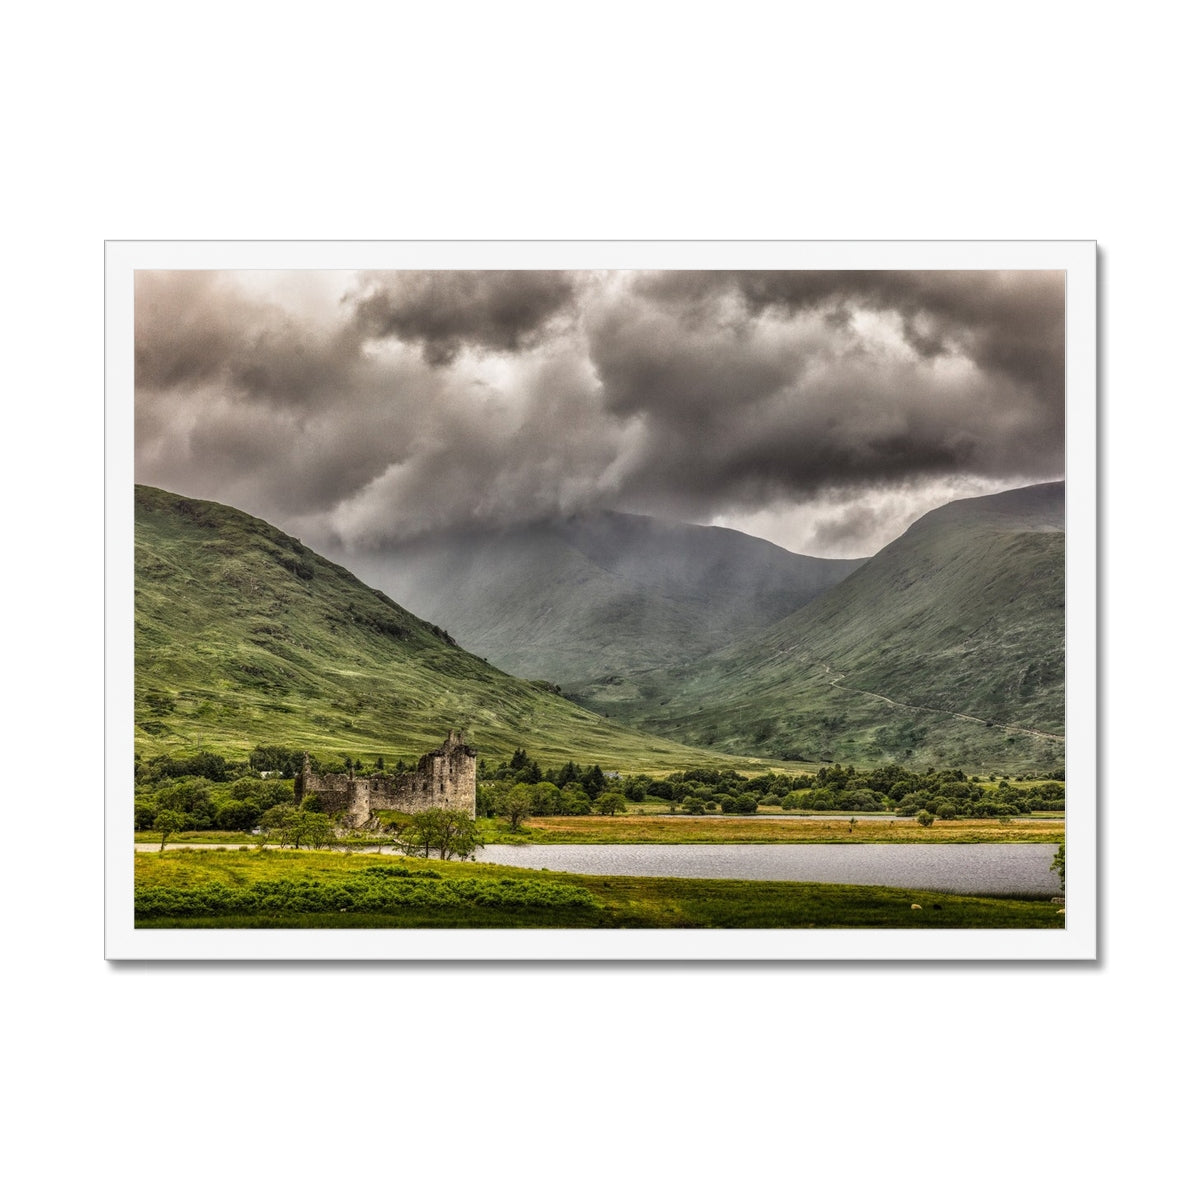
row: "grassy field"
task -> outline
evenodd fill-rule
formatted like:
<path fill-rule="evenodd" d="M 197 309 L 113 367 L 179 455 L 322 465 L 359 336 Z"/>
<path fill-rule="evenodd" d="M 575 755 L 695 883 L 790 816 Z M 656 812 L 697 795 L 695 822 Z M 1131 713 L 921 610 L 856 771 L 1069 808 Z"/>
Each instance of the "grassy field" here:
<path fill-rule="evenodd" d="M 927 828 L 910 819 L 884 820 L 858 820 L 852 827 L 849 815 L 800 820 L 788 818 L 720 816 L 716 817 L 667 816 L 632 813 L 615 816 L 556 816 L 527 818 L 515 833 L 504 819 L 481 819 L 478 823 L 482 839 L 490 843 L 519 844 L 572 844 L 813 843 L 851 842 L 856 843 L 1060 843 L 1064 836 L 1064 822 L 1058 817 L 1001 824 L 996 818 L 937 821 Z M 170 843 L 258 845 L 260 838 L 240 832 L 198 831 L 171 835 Z M 135 843 L 158 844 L 162 836 L 151 831 L 134 834 Z M 370 835 L 361 834 L 354 840 L 370 842 Z"/>
<path fill-rule="evenodd" d="M 663 817 L 629 814 L 611 817 L 529 817 L 515 834 L 505 820 L 480 821 L 485 841 L 507 843 L 785 843 L 1058 843 L 1064 838 L 1064 824 L 1060 819 L 1002 825 L 996 818 L 937 821 L 925 828 L 913 820 L 859 820 L 851 827 L 849 816 L 814 819 L 773 819 L 769 816 Z"/>
<path fill-rule="evenodd" d="M 485 865 L 327 852 L 197 849 L 135 854 L 135 899 L 138 928 L 1041 928 L 1063 928 L 1064 919 L 1053 901 L 976 898 L 905 889 L 821 884 L 588 876 Z"/>

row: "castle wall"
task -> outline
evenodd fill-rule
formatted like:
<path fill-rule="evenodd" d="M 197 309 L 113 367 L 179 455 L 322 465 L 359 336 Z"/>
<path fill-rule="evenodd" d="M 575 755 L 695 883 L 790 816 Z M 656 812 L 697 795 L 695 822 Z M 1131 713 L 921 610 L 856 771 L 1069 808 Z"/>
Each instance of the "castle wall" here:
<path fill-rule="evenodd" d="M 422 757 L 415 771 L 393 776 L 385 775 L 359 778 L 351 774 L 316 774 L 309 770 L 307 760 L 296 782 L 297 801 L 309 794 L 317 795 L 324 811 L 346 826 L 357 827 L 365 823 L 375 811 L 383 809 L 412 812 L 435 808 L 455 808 L 475 815 L 476 755 L 457 733 L 452 732 L 442 746 Z"/>

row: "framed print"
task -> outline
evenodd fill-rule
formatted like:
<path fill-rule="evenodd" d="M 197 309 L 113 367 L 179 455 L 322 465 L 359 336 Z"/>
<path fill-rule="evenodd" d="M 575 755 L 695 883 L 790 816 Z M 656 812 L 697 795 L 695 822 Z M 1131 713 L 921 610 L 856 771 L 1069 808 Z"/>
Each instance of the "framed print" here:
<path fill-rule="evenodd" d="M 106 956 L 113 959 L 507 959 L 1064 960 L 1096 957 L 1096 250 L 1093 242 L 135 242 L 106 245 Z"/>

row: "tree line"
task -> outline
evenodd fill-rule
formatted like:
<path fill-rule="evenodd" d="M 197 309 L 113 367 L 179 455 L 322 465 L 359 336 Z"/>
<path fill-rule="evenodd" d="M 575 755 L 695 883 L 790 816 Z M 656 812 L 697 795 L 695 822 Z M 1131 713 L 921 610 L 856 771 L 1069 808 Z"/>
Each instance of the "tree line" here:
<path fill-rule="evenodd" d="M 824 764 L 815 771 L 792 774 L 771 771 L 751 776 L 729 769 L 695 768 L 656 778 L 568 762 L 557 768 L 545 768 L 523 748 L 504 761 L 477 761 L 477 813 L 482 817 L 506 816 L 515 828 L 526 816 L 614 814 L 649 801 L 665 804 L 669 812 L 754 814 L 763 806 L 806 812 L 893 812 L 898 815 L 948 819 L 959 817 L 1000 817 L 1066 808 L 1064 782 L 971 776 L 955 769 L 911 771 L 894 764 L 860 771 L 851 765 Z M 175 813 L 176 831 L 213 829 L 248 832 L 269 827 L 286 843 L 309 844 L 325 835 L 315 797 L 296 803 L 293 780 L 303 767 L 304 751 L 289 747 L 257 746 L 244 761 L 230 760 L 206 751 L 185 757 L 160 756 L 135 763 L 135 829 L 156 829 L 162 813 Z M 348 754 L 309 761 L 313 771 L 402 774 L 410 768 L 400 756 L 388 765 L 380 755 L 368 763 Z"/>

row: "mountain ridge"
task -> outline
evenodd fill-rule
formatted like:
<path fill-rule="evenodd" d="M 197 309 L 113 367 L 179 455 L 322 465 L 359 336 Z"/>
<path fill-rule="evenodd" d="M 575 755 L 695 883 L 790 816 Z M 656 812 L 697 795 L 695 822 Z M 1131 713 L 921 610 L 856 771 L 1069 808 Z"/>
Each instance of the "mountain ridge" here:
<path fill-rule="evenodd" d="M 459 534 L 435 543 L 428 540 L 391 551 L 340 555 L 342 561 L 416 613 L 434 614 L 469 648 L 515 674 L 551 678 L 577 695 L 601 679 L 651 665 L 663 666 L 723 644 L 746 629 L 763 627 L 798 608 L 860 566 L 865 560 L 825 560 L 797 554 L 739 531 L 605 511 L 537 522 L 498 532 Z"/>
<path fill-rule="evenodd" d="M 521 746 L 548 763 L 587 760 L 643 769 L 731 761 L 614 724 L 563 699 L 550 684 L 514 678 L 460 647 L 444 628 L 419 618 L 382 592 L 265 521 L 228 506 L 140 485 L 135 487 L 135 751 L 143 756 L 203 749 L 242 754 L 257 744 L 288 744 L 327 753 L 411 758 L 442 742 L 448 729 L 460 729 L 475 748 L 488 755 L 506 755 Z"/>
<path fill-rule="evenodd" d="M 952 759 L 1005 769 L 1061 767 L 1065 712 L 1064 485 L 1060 482 L 952 502 L 924 515 L 858 570 L 801 609 L 764 630 L 689 664 L 650 672 L 590 697 L 620 719 L 666 736 L 731 752 L 737 747 L 786 756 L 868 761 L 886 758 L 944 764 Z"/>

